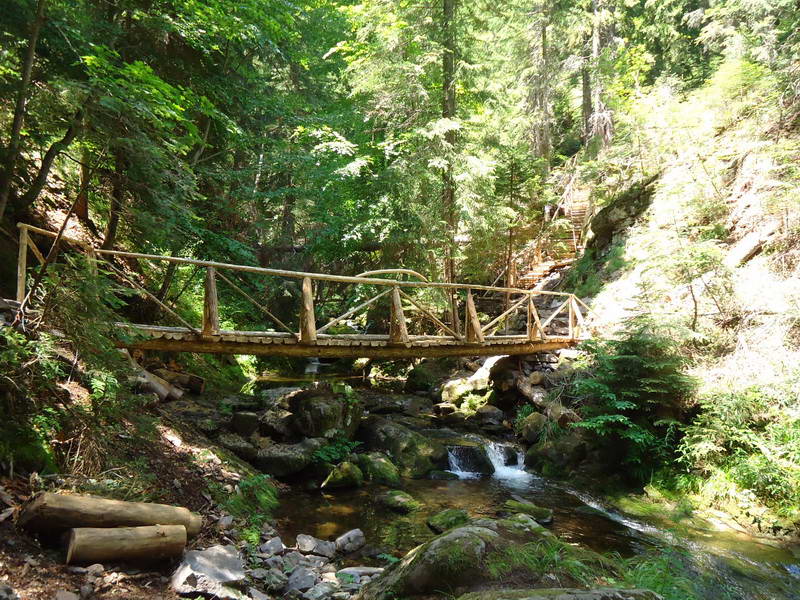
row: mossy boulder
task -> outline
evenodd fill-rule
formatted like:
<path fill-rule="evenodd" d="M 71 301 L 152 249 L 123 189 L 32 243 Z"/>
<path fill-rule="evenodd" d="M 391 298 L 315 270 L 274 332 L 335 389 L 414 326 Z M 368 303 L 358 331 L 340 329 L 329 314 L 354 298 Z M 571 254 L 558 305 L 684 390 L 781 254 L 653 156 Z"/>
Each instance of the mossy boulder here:
<path fill-rule="evenodd" d="M 534 412 L 523 419 L 519 427 L 519 437 L 530 444 L 536 443 L 541 437 L 548 420 L 544 414 L 538 412 Z"/>
<path fill-rule="evenodd" d="M 420 509 L 423 505 L 409 494 L 400 490 L 392 490 L 379 497 L 380 504 L 396 512 L 403 514 L 407 514 Z"/>
<path fill-rule="evenodd" d="M 365 480 L 376 483 L 392 486 L 399 485 L 401 477 L 398 469 L 385 454 L 377 452 L 357 455 L 358 465 L 363 473 Z"/>
<path fill-rule="evenodd" d="M 449 377 L 452 373 L 458 369 L 458 360 L 455 358 L 431 358 L 423 360 L 418 364 L 412 368 L 407 377 L 405 387 L 405 392 L 431 392 L 440 385 L 442 381 Z"/>
<path fill-rule="evenodd" d="M 333 467 L 329 474 L 320 487 L 328 489 L 343 488 L 353 488 L 362 486 L 364 481 L 364 476 L 360 468 L 351 462 L 345 461 Z"/>
<path fill-rule="evenodd" d="M 447 453 L 443 445 L 436 440 L 427 438 L 398 423 L 374 415 L 363 421 L 357 436 L 364 442 L 367 450 L 385 452 L 396 466 L 403 477 L 423 478 L 432 470 L 437 467 L 442 468 L 447 466 Z"/>
<path fill-rule="evenodd" d="M 469 515 L 463 510 L 450 508 L 442 511 L 428 518 L 427 523 L 430 528 L 437 533 L 441 533 L 448 530 L 465 524 L 469 522 Z"/>
<path fill-rule="evenodd" d="M 289 399 L 290 410 L 293 415 L 293 427 L 302 436 L 311 438 L 322 437 L 329 439 L 342 436 L 348 439 L 352 438 L 360 424 L 363 413 L 363 407 L 361 401 L 352 393 L 348 395 L 341 393 L 335 393 L 330 386 L 322 385 L 317 388 L 309 389 L 293 395 Z"/>
<path fill-rule="evenodd" d="M 485 527 L 462 527 L 447 532 L 412 550 L 399 562 L 391 566 L 380 576 L 367 583 L 356 596 L 357 600 L 390 600 L 396 598 L 426 594 L 440 593 L 444 590 L 457 588 L 476 582 L 485 576 L 483 561 L 492 544 L 501 537 L 497 532 Z"/>
<path fill-rule="evenodd" d="M 311 438 L 297 444 L 274 444 L 259 450 L 252 463 L 262 471 L 277 477 L 282 477 L 298 473 L 311 465 L 315 452 L 325 444 L 325 439 Z"/>
<path fill-rule="evenodd" d="M 222 447 L 228 450 L 244 460 L 251 461 L 256 458 L 257 452 L 257 448 L 249 441 L 240 435 L 235 433 L 222 433 L 217 439 L 217 443 Z"/>
<path fill-rule="evenodd" d="M 490 475 L 495 472 L 495 468 L 488 455 L 486 448 L 483 444 L 467 440 L 463 440 L 455 444 L 447 444 L 448 451 L 450 452 L 455 462 L 452 466 L 453 470 L 460 471 Z"/>
<path fill-rule="evenodd" d="M 551 509 L 540 507 L 532 503 L 516 501 L 517 500 L 507 500 L 503 506 L 503 510 L 512 513 L 520 513 L 529 515 L 535 519 L 538 523 L 547 523 L 552 522 L 553 512 Z"/>
<path fill-rule="evenodd" d="M 587 455 L 587 445 L 580 431 L 573 431 L 555 440 L 549 440 L 531 447 L 526 453 L 525 460 L 526 466 L 536 469 L 543 475 L 551 477 L 562 477 L 567 475 L 575 469 Z"/>

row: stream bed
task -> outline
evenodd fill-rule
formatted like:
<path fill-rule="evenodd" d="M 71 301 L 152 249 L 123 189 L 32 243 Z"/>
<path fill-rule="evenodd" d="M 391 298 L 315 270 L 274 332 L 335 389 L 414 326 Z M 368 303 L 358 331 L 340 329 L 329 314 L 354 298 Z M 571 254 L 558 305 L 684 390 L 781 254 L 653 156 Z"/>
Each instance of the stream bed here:
<path fill-rule="evenodd" d="M 353 528 L 361 528 L 376 552 L 399 556 L 433 536 L 425 522 L 428 517 L 445 508 L 463 509 L 473 517 L 494 517 L 506 499 L 516 497 L 553 510 L 553 522 L 548 527 L 563 540 L 603 553 L 617 553 L 625 559 L 657 548 L 674 547 L 682 549 L 690 561 L 688 572 L 708 580 L 708 600 L 800 600 L 800 562 L 790 551 L 738 532 L 682 527 L 680 533 L 666 529 L 646 519 L 623 514 L 588 494 L 561 482 L 551 481 L 524 470 L 520 455 L 514 464 L 505 464 L 512 452 L 504 451 L 500 444 L 486 440 L 487 452 L 495 468 L 494 476 L 480 476 L 465 469 L 454 454 L 450 454 L 450 470 L 460 478 L 446 481 L 422 480 L 405 480 L 402 488 L 424 504 L 424 509 L 403 517 L 381 506 L 376 499 L 387 489 L 380 486 L 370 486 L 349 490 L 304 492 L 294 491 L 282 500 L 277 515 L 279 532 L 291 541 L 300 532 L 328 540 Z"/>

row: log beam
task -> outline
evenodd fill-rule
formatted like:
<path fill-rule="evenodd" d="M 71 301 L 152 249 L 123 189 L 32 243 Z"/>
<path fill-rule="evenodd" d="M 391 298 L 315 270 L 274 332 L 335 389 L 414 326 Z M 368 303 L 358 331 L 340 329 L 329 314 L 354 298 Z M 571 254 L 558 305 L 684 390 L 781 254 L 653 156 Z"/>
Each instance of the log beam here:
<path fill-rule="evenodd" d="M 391 313 L 389 339 L 391 344 L 409 345 L 409 337 L 405 318 L 402 306 L 402 302 L 399 288 L 395 286 L 392 290 Z"/>
<path fill-rule="evenodd" d="M 36 531 L 56 531 L 79 527 L 114 527 L 156 525 L 183 525 L 189 538 L 198 534 L 202 525 L 201 517 L 185 508 L 161 504 L 119 501 L 92 496 L 58 494 L 44 491 L 23 507 L 16 525 Z"/>
<path fill-rule="evenodd" d="M 469 344 L 420 347 L 412 345 L 408 347 L 400 346 L 315 346 L 311 347 L 298 344 L 261 344 L 252 342 L 214 341 L 199 340 L 190 341 L 155 338 L 130 343 L 126 347 L 144 350 L 222 354 L 260 355 L 333 358 L 408 358 L 431 357 L 512 355 L 529 354 L 566 348 L 576 345 L 578 341 L 565 338 L 551 338 L 545 341 L 524 341 L 512 344 L 483 345 Z"/>
<path fill-rule="evenodd" d="M 466 310 L 467 320 L 466 324 L 467 342 L 472 343 L 483 343 L 485 339 L 479 320 L 472 293 L 472 290 L 468 290 L 466 302 Z"/>
<path fill-rule="evenodd" d="M 66 564 L 86 564 L 125 561 L 134 561 L 151 562 L 174 558 L 181 555 L 186 545 L 187 533 L 184 525 L 153 525 L 151 526 L 107 528 L 75 528 L 70 531 L 66 559 Z"/>
<path fill-rule="evenodd" d="M 216 282 L 216 272 L 214 267 L 207 267 L 206 270 L 203 318 L 202 334 L 204 337 L 218 335 L 220 328 L 219 324 L 218 305 L 218 298 Z"/>
<path fill-rule="evenodd" d="M 317 340 L 317 331 L 315 321 L 315 317 L 313 291 L 313 285 L 310 277 L 304 277 L 302 283 L 302 295 L 300 315 L 300 333 L 299 340 L 301 344 L 315 344 Z"/>

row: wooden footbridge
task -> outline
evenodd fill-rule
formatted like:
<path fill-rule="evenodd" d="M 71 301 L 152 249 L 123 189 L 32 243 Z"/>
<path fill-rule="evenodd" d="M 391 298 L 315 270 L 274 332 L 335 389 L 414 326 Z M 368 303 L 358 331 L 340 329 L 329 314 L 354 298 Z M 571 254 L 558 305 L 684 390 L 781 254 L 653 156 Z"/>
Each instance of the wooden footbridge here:
<path fill-rule="evenodd" d="M 387 269 L 350 276 L 300 272 L 176 257 L 98 249 L 80 241 L 64 237 L 63 241 L 82 248 L 91 260 L 87 278 L 105 270 L 154 302 L 180 326 L 132 323 L 117 323 L 120 333 L 117 345 L 126 348 L 181 352 L 319 357 L 357 357 L 392 358 L 526 354 L 570 347 L 586 337 L 585 304 L 572 294 L 537 290 L 428 281 L 424 276 L 406 269 Z M 204 297 L 202 323 L 191 323 L 136 279 L 136 273 L 124 267 L 139 262 L 153 267 L 171 263 L 191 269 L 191 273 L 204 273 Z M 226 330 L 221 327 L 218 285 L 230 288 L 227 297 L 243 297 L 268 325 L 261 330 L 247 331 Z M 41 264 L 46 261 L 33 238 L 56 238 L 56 233 L 21 223 L 17 286 L 17 298 L 21 303 L 28 292 L 26 270 L 29 251 Z M 295 302 L 294 318 L 280 318 L 256 297 L 276 285 L 288 291 L 285 302 Z M 357 305 L 317 325 L 322 316 L 331 313 L 330 302 L 323 299 L 334 295 L 339 298 L 359 299 Z M 363 313 L 382 304 L 386 318 L 367 323 Z M 475 293 L 480 292 L 481 313 L 477 310 Z"/>

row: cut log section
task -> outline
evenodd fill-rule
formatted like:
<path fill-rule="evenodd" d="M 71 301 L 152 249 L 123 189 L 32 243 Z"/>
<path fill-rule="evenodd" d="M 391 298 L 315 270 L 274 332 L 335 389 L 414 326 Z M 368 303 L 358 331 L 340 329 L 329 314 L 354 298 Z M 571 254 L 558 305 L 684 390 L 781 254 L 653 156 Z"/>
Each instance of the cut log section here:
<path fill-rule="evenodd" d="M 154 525 L 152 526 L 108 528 L 74 528 L 69 532 L 66 560 L 66 564 L 78 564 L 104 563 L 108 561 L 142 561 L 151 562 L 180 556 L 186 546 L 187 532 L 183 525 Z"/>
<path fill-rule="evenodd" d="M 118 501 L 91 496 L 63 495 L 47 492 L 37 496 L 24 507 L 17 522 L 18 526 L 37 531 L 56 531 L 79 527 L 116 527 L 158 525 L 183 525 L 189 538 L 194 537 L 199 532 L 202 525 L 201 517 L 185 508 L 161 504 Z"/>
<path fill-rule="evenodd" d="M 184 388 L 194 393 L 199 394 L 203 393 L 205 388 L 205 382 L 204 378 L 193 374 L 171 371 L 167 369 L 154 369 L 153 374 L 170 383 Z"/>

